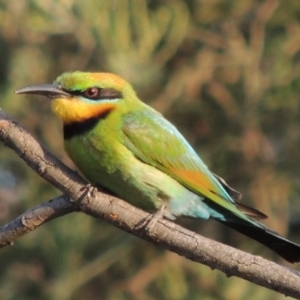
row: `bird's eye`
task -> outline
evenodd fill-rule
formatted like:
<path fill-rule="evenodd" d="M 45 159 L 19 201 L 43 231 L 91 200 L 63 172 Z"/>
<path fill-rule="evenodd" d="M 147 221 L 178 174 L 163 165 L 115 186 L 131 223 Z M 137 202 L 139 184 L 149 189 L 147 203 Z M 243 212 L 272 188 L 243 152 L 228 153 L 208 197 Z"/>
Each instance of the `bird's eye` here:
<path fill-rule="evenodd" d="M 101 91 L 102 90 L 96 87 L 92 87 L 87 89 L 84 91 L 84 96 L 90 99 L 95 99 L 99 98 L 99 96 Z"/>

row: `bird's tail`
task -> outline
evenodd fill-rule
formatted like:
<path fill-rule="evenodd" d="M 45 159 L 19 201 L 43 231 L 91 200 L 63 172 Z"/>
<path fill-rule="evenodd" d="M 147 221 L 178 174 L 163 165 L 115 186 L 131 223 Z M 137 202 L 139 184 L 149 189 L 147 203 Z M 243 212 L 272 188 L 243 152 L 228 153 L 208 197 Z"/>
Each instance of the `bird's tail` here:
<path fill-rule="evenodd" d="M 269 229 L 261 223 L 254 221 L 257 223 L 257 227 L 250 223 L 249 224 L 245 221 L 238 220 L 238 222 L 226 221 L 219 221 L 226 225 L 247 236 L 253 239 L 266 246 L 278 254 L 286 260 L 292 263 L 300 262 L 300 245 L 297 244 L 281 236 L 275 232 Z"/>

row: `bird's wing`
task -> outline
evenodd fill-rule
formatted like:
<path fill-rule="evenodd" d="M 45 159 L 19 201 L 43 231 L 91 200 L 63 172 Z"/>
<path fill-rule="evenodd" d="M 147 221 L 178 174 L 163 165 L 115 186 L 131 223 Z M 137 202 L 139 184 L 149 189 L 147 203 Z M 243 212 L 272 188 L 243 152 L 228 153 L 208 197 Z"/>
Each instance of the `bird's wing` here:
<path fill-rule="evenodd" d="M 123 132 L 125 136 L 125 146 L 133 152 L 136 157 L 142 161 L 159 169 L 175 179 L 189 189 L 202 196 L 209 201 L 213 201 L 212 205 L 217 205 L 222 209 L 229 210 L 236 215 L 249 221 L 248 217 L 238 209 L 236 204 L 222 183 L 207 167 L 184 138 L 173 125 L 152 109 L 146 110 L 133 111 L 123 116 Z"/>
<path fill-rule="evenodd" d="M 240 202 L 242 195 L 241 193 L 235 190 L 227 184 L 227 182 L 222 178 L 214 174 L 214 175 L 223 187 L 235 202 L 236 206 L 245 214 L 248 216 L 257 220 L 260 220 L 268 218 L 265 214 L 259 211 Z"/>

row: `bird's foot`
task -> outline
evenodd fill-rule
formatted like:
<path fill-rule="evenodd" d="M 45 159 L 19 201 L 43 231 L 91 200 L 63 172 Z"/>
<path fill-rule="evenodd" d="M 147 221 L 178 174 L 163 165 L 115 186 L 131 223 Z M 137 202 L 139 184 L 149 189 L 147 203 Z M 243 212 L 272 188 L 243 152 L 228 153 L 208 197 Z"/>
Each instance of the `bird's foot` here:
<path fill-rule="evenodd" d="M 94 198 L 96 195 L 97 189 L 98 188 L 94 186 L 90 183 L 87 184 L 79 190 L 83 192 L 80 198 L 83 199 L 86 197 L 88 201 L 92 198 Z"/>
<path fill-rule="evenodd" d="M 164 211 L 166 207 L 167 206 L 163 205 L 153 214 L 151 214 L 149 215 L 136 225 L 135 228 L 137 230 L 142 230 L 146 232 L 150 232 L 151 229 L 155 226 L 156 222 L 164 216 Z"/>

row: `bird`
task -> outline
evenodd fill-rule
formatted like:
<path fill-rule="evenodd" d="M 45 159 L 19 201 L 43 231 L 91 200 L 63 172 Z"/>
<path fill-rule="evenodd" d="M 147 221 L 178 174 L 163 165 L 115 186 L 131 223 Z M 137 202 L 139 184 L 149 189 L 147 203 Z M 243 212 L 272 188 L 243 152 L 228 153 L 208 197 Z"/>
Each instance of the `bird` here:
<path fill-rule="evenodd" d="M 300 246 L 266 227 L 260 220 L 266 218 L 266 215 L 255 209 L 241 203 L 241 194 L 234 190 L 220 177 L 211 172 L 206 165 L 176 127 L 155 110 L 140 100 L 130 83 L 113 73 L 73 71 L 60 74 L 52 84 L 35 84 L 16 90 L 15 93 L 20 94 L 42 95 L 52 100 L 52 110 L 62 120 L 63 126 L 64 148 L 77 167 L 92 185 L 104 188 L 133 205 L 151 213 L 172 220 L 182 217 L 198 219 L 207 219 L 212 218 L 263 244 L 291 263 L 300 262 Z"/>

